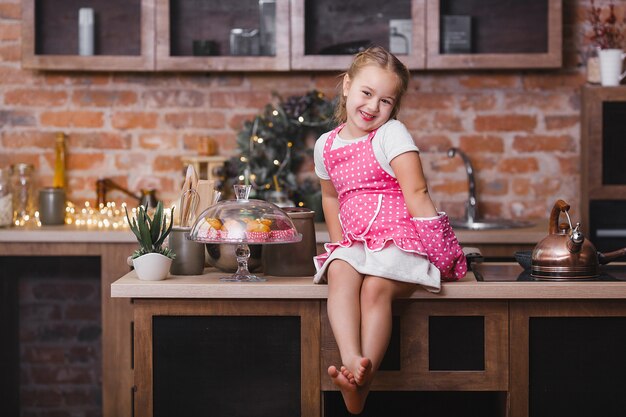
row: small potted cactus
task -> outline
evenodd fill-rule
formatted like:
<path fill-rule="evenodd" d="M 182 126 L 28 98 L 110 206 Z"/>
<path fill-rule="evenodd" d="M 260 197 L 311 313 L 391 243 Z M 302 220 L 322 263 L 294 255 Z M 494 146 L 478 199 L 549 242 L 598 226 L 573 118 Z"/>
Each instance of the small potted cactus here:
<path fill-rule="evenodd" d="M 170 248 L 163 246 L 164 242 L 166 238 L 172 230 L 174 209 L 172 208 L 169 224 L 167 216 L 165 215 L 162 202 L 159 202 L 152 218 L 147 212 L 145 206 L 138 206 L 136 217 L 131 217 L 126 209 L 126 216 L 131 230 L 135 235 L 138 241 L 140 248 L 131 255 L 132 264 L 136 271 L 139 279 L 144 280 L 163 280 L 167 275 L 175 255 Z"/>

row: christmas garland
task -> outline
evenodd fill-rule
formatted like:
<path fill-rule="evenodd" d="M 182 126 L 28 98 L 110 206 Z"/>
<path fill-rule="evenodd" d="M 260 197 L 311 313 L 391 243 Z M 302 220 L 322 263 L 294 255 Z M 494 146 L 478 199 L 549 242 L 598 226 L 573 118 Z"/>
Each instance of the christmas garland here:
<path fill-rule="evenodd" d="M 319 182 L 314 173 L 313 150 L 315 141 L 319 135 L 333 128 L 334 101 L 328 99 L 320 92 L 313 90 L 302 96 L 292 96 L 285 100 L 273 92 L 273 102 L 266 105 L 262 114 L 258 115 L 252 120 L 245 121 L 242 129 L 237 136 L 237 143 L 241 156 L 231 158 L 227 164 L 227 188 L 236 183 L 251 183 L 255 198 L 263 198 L 271 191 L 283 191 L 296 205 L 307 206 L 306 200 L 308 196 L 319 192 Z"/>

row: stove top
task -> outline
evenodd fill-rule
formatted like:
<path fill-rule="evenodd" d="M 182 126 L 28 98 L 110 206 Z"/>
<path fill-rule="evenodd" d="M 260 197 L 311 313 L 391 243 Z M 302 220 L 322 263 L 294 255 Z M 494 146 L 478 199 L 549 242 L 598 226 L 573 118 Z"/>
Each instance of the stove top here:
<path fill-rule="evenodd" d="M 618 264 L 601 265 L 601 273 L 598 277 L 591 279 L 567 279 L 563 280 L 543 279 L 539 279 L 535 278 L 530 275 L 530 270 L 526 270 L 516 263 L 486 263 L 472 264 L 472 269 L 477 281 L 482 282 L 561 282 L 565 281 L 570 282 L 576 282 L 580 281 L 589 282 L 615 282 L 626 281 L 626 264 L 622 263 Z"/>

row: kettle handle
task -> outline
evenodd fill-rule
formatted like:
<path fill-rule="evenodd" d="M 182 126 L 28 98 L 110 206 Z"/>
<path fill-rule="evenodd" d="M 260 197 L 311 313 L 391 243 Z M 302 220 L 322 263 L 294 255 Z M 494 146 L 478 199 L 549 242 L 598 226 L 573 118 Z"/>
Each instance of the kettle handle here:
<path fill-rule="evenodd" d="M 552 209 L 550 217 L 549 226 L 549 234 L 558 234 L 558 223 L 561 212 L 568 212 L 571 206 L 564 201 L 559 199 L 555 204 Z"/>

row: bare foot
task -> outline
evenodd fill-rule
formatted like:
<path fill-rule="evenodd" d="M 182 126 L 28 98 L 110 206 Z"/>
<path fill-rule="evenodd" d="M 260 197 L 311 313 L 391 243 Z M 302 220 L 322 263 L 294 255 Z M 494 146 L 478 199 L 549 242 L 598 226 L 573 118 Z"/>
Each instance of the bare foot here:
<path fill-rule="evenodd" d="M 372 377 L 372 364 L 370 359 L 366 358 L 359 358 L 358 364 L 353 373 L 354 377 L 354 381 L 358 386 L 363 386 L 369 383 Z"/>
<path fill-rule="evenodd" d="M 346 377 L 351 384 L 356 384 L 354 376 L 345 366 L 341 366 L 340 370 L 341 374 Z"/>
<path fill-rule="evenodd" d="M 341 368 L 341 372 L 334 366 L 330 366 L 328 369 L 328 373 L 334 383 L 341 391 L 347 410 L 353 414 L 359 414 L 363 411 L 367 395 L 369 390 L 363 390 L 355 384 L 350 382 L 350 381 L 346 375 L 351 373 L 344 367 Z"/>

